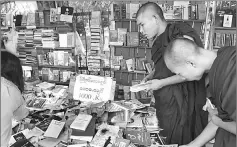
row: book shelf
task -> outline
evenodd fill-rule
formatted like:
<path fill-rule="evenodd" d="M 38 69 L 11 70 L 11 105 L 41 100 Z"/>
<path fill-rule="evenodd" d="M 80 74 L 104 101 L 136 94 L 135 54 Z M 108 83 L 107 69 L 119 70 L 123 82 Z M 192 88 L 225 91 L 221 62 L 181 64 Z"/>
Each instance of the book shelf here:
<path fill-rule="evenodd" d="M 126 60 L 127 59 L 141 57 L 145 57 L 148 61 L 148 62 L 152 63 L 151 56 L 151 47 L 135 46 L 114 46 L 114 55 L 117 56 L 124 56 L 122 57 Z M 132 80 L 141 80 L 149 73 L 145 73 L 138 71 L 118 70 L 115 70 L 114 72 L 116 80 L 118 84 L 126 85 L 130 85 L 132 84 Z M 128 32 L 139 32 L 135 19 L 115 19 L 115 29 L 122 28 L 127 28 Z M 205 21 L 206 20 L 184 20 L 180 19 L 180 20 L 175 19 L 173 20 L 167 20 L 168 23 L 181 22 L 185 22 L 191 25 L 192 27 L 192 24 L 194 28 L 199 34 L 201 31 L 201 27 Z"/>
<path fill-rule="evenodd" d="M 211 29 L 212 30 L 211 34 L 212 36 L 210 45 L 213 50 L 216 51 L 222 47 L 229 46 L 236 46 L 236 2 L 232 1 L 221 1 L 223 2 L 218 2 L 214 3 L 214 11 L 212 23 L 214 24 Z M 220 15 L 220 12 L 222 12 L 222 15 Z M 230 17 L 230 19 L 226 18 L 229 17 Z"/>

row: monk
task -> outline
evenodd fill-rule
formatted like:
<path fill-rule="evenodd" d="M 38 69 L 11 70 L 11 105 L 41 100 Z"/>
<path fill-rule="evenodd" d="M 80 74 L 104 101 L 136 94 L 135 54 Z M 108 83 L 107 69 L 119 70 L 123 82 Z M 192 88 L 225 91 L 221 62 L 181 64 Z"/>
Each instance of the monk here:
<path fill-rule="evenodd" d="M 211 119 L 206 127 L 203 131 L 198 137 L 188 144 L 181 147 L 198 147 L 202 146 L 209 141 L 215 137 L 215 142 L 214 147 L 236 147 L 236 47 L 225 47 L 218 50 L 218 52 L 203 49 L 203 48 L 198 46 L 192 41 L 188 39 L 184 38 L 178 38 L 170 43 L 164 52 L 164 56 L 165 62 L 168 68 L 174 73 L 181 76 L 187 80 L 190 81 L 200 80 L 204 73 L 208 73 L 209 79 L 209 84 L 211 96 L 214 98 L 214 103 L 217 109 L 218 113 L 211 116 Z"/>
<path fill-rule="evenodd" d="M 155 105 L 160 128 L 164 129 L 160 133 L 161 137 L 166 137 L 165 142 L 167 144 L 187 144 L 200 134 L 203 130 L 207 124 L 208 117 L 208 113 L 203 111 L 202 108 L 206 101 L 206 96 L 205 81 L 204 77 L 198 81 L 194 81 L 188 82 L 181 76 L 173 74 L 166 66 L 164 61 L 163 54 L 166 48 L 171 41 L 177 37 L 182 36 L 194 41 L 198 46 L 203 47 L 203 45 L 198 34 L 189 24 L 181 22 L 177 23 L 169 24 L 165 19 L 161 8 L 157 4 L 152 2 L 149 2 L 142 5 L 139 9 L 137 13 L 137 23 L 139 27 L 141 32 L 149 39 L 153 40 L 152 50 L 151 51 L 152 55 L 152 59 L 154 63 L 154 71 L 144 78 L 143 82 L 147 82 L 151 84 L 146 90 L 152 90 L 155 98 Z"/>

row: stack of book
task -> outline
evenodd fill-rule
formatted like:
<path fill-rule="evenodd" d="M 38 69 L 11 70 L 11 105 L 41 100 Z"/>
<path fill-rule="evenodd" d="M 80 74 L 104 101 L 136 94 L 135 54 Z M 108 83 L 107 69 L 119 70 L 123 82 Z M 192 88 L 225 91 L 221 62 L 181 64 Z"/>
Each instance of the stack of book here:
<path fill-rule="evenodd" d="M 104 37 L 102 37 L 101 28 L 101 12 L 99 11 L 92 11 L 91 16 L 91 27 L 90 25 L 91 31 L 91 40 L 90 48 L 88 56 L 88 70 L 91 71 L 100 71 L 100 62 L 101 62 L 100 58 L 101 48 L 101 44 L 102 40 L 100 40 Z"/>
<path fill-rule="evenodd" d="M 46 48 L 54 48 L 59 47 L 58 34 L 55 30 L 51 29 L 43 29 L 42 32 L 42 42 L 43 46 L 41 47 Z"/>
<path fill-rule="evenodd" d="M 92 118 L 92 116 L 87 114 L 82 114 L 80 113 L 73 122 L 70 126 L 70 127 L 72 130 L 72 132 L 70 138 L 73 139 L 78 140 L 91 142 L 95 133 L 96 126 L 95 123 L 96 118 Z"/>
<path fill-rule="evenodd" d="M 34 35 L 33 42 L 34 43 L 36 47 L 41 47 L 42 45 L 42 30 L 41 29 L 37 29 L 34 31 Z"/>

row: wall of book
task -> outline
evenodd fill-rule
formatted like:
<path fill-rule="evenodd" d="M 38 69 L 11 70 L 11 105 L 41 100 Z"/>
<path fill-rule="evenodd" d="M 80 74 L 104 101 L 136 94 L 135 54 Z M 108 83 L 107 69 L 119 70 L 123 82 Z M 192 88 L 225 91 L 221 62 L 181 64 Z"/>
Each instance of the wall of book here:
<path fill-rule="evenodd" d="M 215 25 L 213 34 L 213 48 L 217 50 L 221 47 L 228 46 L 236 46 L 236 1 L 218 1 L 216 4 L 215 23 Z"/>
<path fill-rule="evenodd" d="M 152 71 L 151 50 L 152 42 L 142 36 L 136 23 L 136 13 L 142 3 L 147 1 L 135 2 L 137 1 L 111 1 L 107 7 L 98 7 L 98 5 L 91 4 L 93 7 L 89 11 L 84 7 L 80 7 L 80 11 L 74 7 L 63 6 L 59 7 L 51 7 L 47 10 L 38 10 L 34 12 L 14 16 L 13 22 L 18 33 L 18 53 L 23 65 L 30 65 L 36 76 L 39 76 L 40 80 L 69 84 L 70 74 L 81 73 L 95 75 L 111 76 L 115 78 L 117 83 L 122 85 L 129 86 L 144 78 L 148 73 Z M 204 42 L 204 30 L 206 14 L 206 3 L 199 1 L 164 1 L 158 3 L 163 10 L 166 20 L 170 23 L 181 21 L 188 23 L 197 31 Z M 12 24 L 6 24 L 6 26 L 12 26 Z M 3 16 L 3 20 L 8 18 Z"/>

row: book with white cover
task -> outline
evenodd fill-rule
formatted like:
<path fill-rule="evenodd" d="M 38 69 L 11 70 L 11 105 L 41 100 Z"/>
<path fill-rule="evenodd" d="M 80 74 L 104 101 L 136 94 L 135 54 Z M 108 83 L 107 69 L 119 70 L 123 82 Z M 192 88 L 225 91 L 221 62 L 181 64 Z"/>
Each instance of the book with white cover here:
<path fill-rule="evenodd" d="M 140 83 L 142 84 L 138 84 L 130 87 L 130 91 L 133 92 L 138 92 L 144 90 L 146 90 L 150 84 L 151 83 Z"/>
<path fill-rule="evenodd" d="M 85 131 L 90 122 L 92 118 L 92 116 L 87 114 L 79 114 L 73 122 L 70 127 L 71 128 L 79 130 Z"/>

